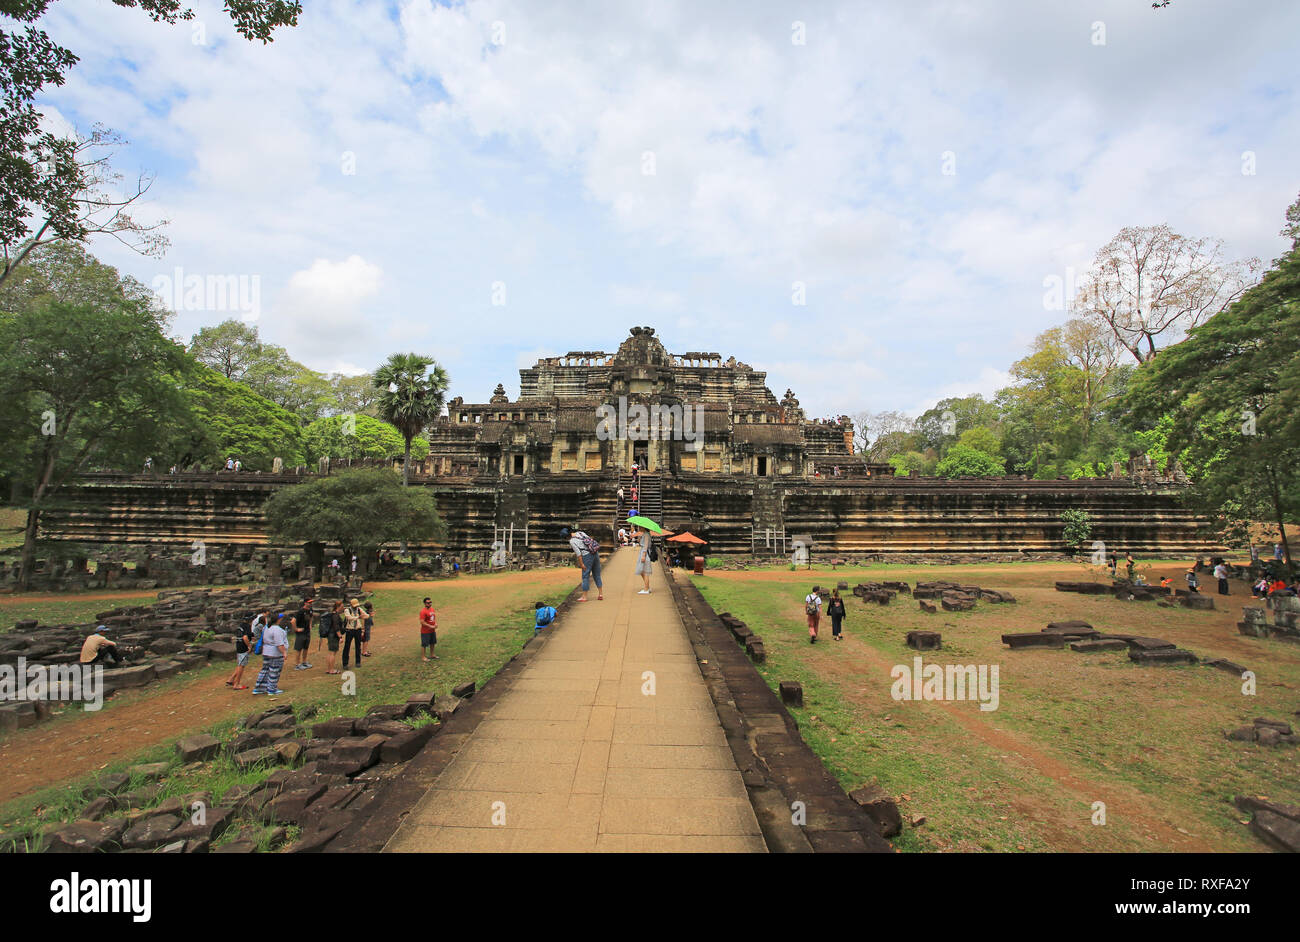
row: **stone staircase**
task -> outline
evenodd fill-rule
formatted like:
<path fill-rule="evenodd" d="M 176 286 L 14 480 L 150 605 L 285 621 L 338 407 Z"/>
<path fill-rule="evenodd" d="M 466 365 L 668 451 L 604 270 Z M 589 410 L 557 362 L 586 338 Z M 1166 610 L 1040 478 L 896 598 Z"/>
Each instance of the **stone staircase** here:
<path fill-rule="evenodd" d="M 635 504 L 631 501 L 632 485 L 632 474 L 621 475 L 617 486 L 622 486 L 625 494 L 624 509 L 624 518 L 628 510 L 637 509 L 641 515 L 663 525 L 663 515 L 664 509 L 662 476 L 655 474 L 643 473 L 639 475 L 638 490 L 639 502 Z"/>

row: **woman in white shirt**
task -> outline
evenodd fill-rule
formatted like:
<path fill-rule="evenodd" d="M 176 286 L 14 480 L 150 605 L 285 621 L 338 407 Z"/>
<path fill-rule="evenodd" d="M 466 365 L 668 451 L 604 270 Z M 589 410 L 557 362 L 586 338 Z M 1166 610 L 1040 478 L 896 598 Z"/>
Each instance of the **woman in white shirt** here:
<path fill-rule="evenodd" d="M 634 527 L 633 533 L 635 537 L 639 532 L 640 536 L 640 544 L 635 572 L 643 577 L 644 588 L 638 591 L 638 594 L 650 594 L 650 576 L 652 568 L 652 563 L 650 559 L 651 535 L 649 531 Z"/>

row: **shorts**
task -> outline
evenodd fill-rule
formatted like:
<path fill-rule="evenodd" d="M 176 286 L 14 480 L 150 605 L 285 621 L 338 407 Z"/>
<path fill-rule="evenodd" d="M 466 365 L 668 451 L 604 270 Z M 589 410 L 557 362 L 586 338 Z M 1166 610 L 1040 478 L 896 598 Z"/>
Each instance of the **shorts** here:
<path fill-rule="evenodd" d="M 338 634 L 332 633 L 326 636 L 327 648 L 329 652 L 337 652 L 339 649 L 340 643 Z"/>
<path fill-rule="evenodd" d="M 421 633 L 420 639 L 422 647 L 431 647 L 437 644 L 436 632 L 430 632 L 428 633 Z"/>
<path fill-rule="evenodd" d="M 237 666 L 242 667 L 246 666 L 250 657 L 250 652 L 243 652 L 241 653 L 237 653 Z"/>
<path fill-rule="evenodd" d="M 309 650 L 311 637 L 309 632 L 303 632 L 294 634 L 294 644 L 293 649 L 296 651 L 304 651 Z"/>
<path fill-rule="evenodd" d="M 369 642 L 371 635 L 371 626 L 367 625 L 363 630 L 362 635 L 362 640 L 365 642 Z"/>

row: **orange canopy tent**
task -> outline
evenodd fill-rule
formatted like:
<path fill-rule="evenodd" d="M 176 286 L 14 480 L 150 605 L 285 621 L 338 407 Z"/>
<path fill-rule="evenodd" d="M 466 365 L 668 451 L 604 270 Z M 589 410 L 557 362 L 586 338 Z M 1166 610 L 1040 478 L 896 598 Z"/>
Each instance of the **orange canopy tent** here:
<path fill-rule="evenodd" d="M 700 545 L 704 545 L 708 542 L 699 538 L 692 534 L 688 531 L 684 531 L 683 533 L 666 538 L 668 542 L 678 542 Z"/>

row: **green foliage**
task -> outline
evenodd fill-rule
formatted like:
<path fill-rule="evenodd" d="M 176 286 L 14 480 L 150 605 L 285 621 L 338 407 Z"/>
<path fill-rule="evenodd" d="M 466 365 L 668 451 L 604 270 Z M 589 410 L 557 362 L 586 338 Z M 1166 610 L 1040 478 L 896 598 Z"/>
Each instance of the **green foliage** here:
<path fill-rule="evenodd" d="M 937 463 L 936 474 L 942 477 L 977 476 L 997 476 L 1005 473 L 1005 464 L 1003 459 L 979 450 L 965 444 L 958 443 L 950 448 L 944 458 Z"/>
<path fill-rule="evenodd" d="M 1001 440 L 997 433 L 987 426 L 982 425 L 968 429 L 959 435 L 958 444 L 964 445 L 987 454 L 996 456 L 1000 454 L 1001 448 Z"/>
<path fill-rule="evenodd" d="M 932 449 L 942 458 L 963 431 L 979 426 L 993 426 L 998 422 L 999 416 L 996 404 L 986 400 L 980 395 L 976 394 L 965 397 L 955 397 L 942 400 L 916 420 L 914 431 L 919 451 L 924 452 Z"/>
<path fill-rule="evenodd" d="M 435 360 L 413 353 L 392 355 L 374 374 L 373 385 L 378 392 L 377 411 L 381 418 L 395 427 L 403 437 L 405 444 L 403 471 L 403 484 L 409 480 L 409 459 L 414 438 L 441 413 L 449 380 L 446 371 Z"/>
<path fill-rule="evenodd" d="M 378 459 L 401 457 L 404 453 L 405 441 L 392 425 L 366 415 L 357 414 L 352 419 L 353 434 L 346 434 L 350 422 L 345 416 L 333 416 L 319 419 L 309 425 L 303 432 L 308 463 L 314 463 L 322 457 L 357 459 L 368 458 Z M 427 440 L 417 436 L 412 442 L 412 457 L 421 461 L 427 456 L 429 448 Z"/>
<path fill-rule="evenodd" d="M 382 544 L 399 541 L 429 542 L 440 539 L 445 531 L 437 512 L 432 494 L 425 487 L 406 488 L 395 473 L 386 469 L 366 469 L 338 473 L 277 491 L 266 503 L 265 510 L 269 524 L 277 538 L 296 543 L 337 542 L 346 555 L 356 554 L 364 559 Z"/>
<path fill-rule="evenodd" d="M 196 463 L 209 467 L 220 467 L 227 455 L 238 459 L 247 471 L 271 471 L 275 457 L 280 457 L 288 468 L 305 463 L 301 428 L 292 414 L 243 385 L 202 364 L 194 363 L 182 376 L 181 385 L 192 405 L 193 419 L 174 431 L 168 451 L 168 462 L 186 466 Z"/>
<path fill-rule="evenodd" d="M 1087 511 L 1080 509 L 1070 509 L 1060 513 L 1060 519 L 1063 524 L 1063 539 L 1067 546 L 1076 549 L 1088 541 L 1091 536 L 1091 524 L 1090 517 Z"/>
<path fill-rule="evenodd" d="M 903 476 L 913 473 L 920 475 L 929 475 L 934 473 L 936 462 L 922 453 L 914 451 L 910 451 L 900 454 L 896 454 L 888 459 L 888 463 L 894 467 L 896 475 Z"/>

